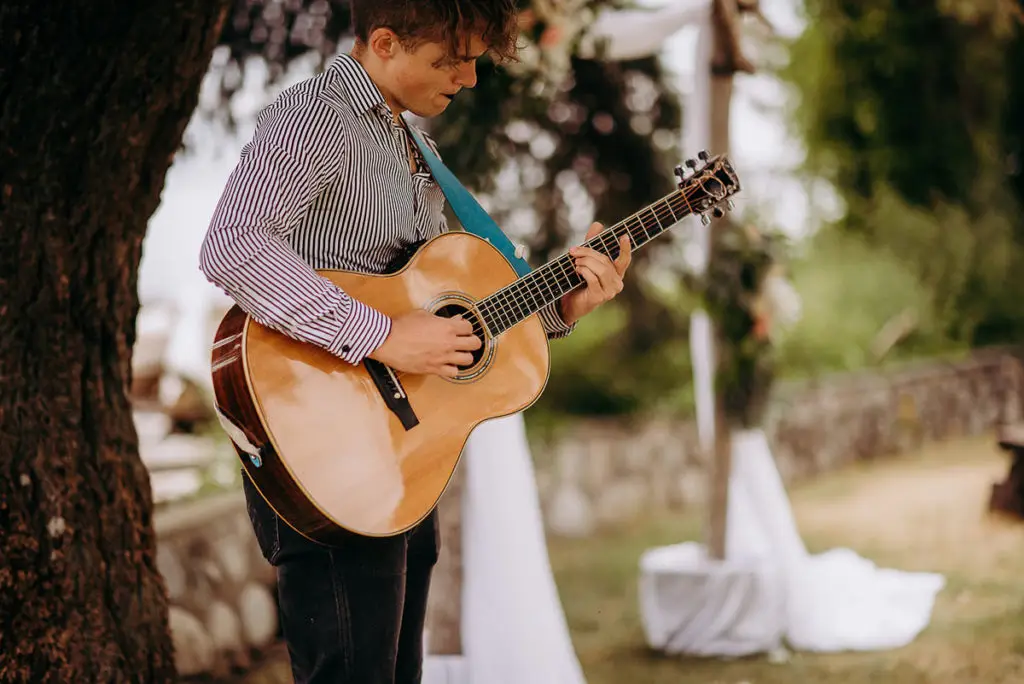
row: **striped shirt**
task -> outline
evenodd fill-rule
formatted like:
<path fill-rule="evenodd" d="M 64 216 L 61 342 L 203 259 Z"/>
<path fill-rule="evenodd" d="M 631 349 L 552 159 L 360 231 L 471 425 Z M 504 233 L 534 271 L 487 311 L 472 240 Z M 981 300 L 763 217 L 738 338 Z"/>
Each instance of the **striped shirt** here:
<path fill-rule="evenodd" d="M 256 321 L 300 341 L 314 344 L 355 365 L 387 339 L 392 323 L 387 315 L 353 298 L 314 270 L 335 269 L 382 274 L 416 241 L 429 239 L 448 229 L 443 211 L 445 198 L 413 143 L 415 173 L 410 168 L 408 132 L 395 120 L 384 98 L 363 67 L 348 54 L 334 58 L 324 72 L 283 91 L 258 117 L 253 137 L 245 146 L 220 198 L 200 252 L 200 268 L 208 280 L 223 290 Z M 570 331 L 553 305 L 538 313 L 550 338 L 565 336 Z M 433 152 L 437 152 L 434 142 L 424 135 Z"/>

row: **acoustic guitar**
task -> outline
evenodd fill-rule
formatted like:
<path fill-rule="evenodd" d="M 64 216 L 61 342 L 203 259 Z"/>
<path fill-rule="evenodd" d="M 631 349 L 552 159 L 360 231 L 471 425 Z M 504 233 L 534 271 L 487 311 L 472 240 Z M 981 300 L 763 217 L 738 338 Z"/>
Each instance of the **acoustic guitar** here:
<path fill-rule="evenodd" d="M 301 343 L 256 322 L 235 305 L 221 320 L 213 342 L 211 367 L 217 412 L 238 453 L 247 476 L 278 515 L 297 532 L 317 542 L 332 543 L 351 535 L 376 537 L 396 535 L 416 525 L 434 509 L 456 469 L 469 435 L 479 423 L 526 409 L 540 397 L 549 376 L 549 342 L 537 312 L 585 283 L 566 253 L 520 278 L 501 251 L 472 233 L 452 231 L 425 242 L 400 270 L 384 276 L 339 270 L 317 271 L 355 298 L 394 318 L 419 307 L 440 316 L 462 316 L 471 322 L 482 346 L 455 378 L 400 373 L 370 358 L 355 366 L 311 344 Z M 621 235 L 628 234 L 634 251 L 690 215 L 721 216 L 741 186 L 729 160 L 702 152 L 676 169 L 678 189 L 590 239 L 586 245 L 616 259 Z"/>

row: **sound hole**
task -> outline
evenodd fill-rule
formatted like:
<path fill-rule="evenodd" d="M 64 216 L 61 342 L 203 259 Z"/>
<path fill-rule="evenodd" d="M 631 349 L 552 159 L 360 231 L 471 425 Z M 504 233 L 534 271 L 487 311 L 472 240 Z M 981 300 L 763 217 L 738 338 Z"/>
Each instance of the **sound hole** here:
<path fill-rule="evenodd" d="M 481 361 L 486 350 L 486 341 L 484 335 L 484 326 L 478 315 L 474 311 L 463 305 L 455 303 L 450 303 L 438 309 L 435 314 L 442 317 L 452 318 L 460 316 L 472 324 L 475 336 L 481 341 L 481 347 L 470 352 L 473 357 L 473 362 L 465 366 L 461 365 L 457 367 L 463 371 L 476 367 Z"/>

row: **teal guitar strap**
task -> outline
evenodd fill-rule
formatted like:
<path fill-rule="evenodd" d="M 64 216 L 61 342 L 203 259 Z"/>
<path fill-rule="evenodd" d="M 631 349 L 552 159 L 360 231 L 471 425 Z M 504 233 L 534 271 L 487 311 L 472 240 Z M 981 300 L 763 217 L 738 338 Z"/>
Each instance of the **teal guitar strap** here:
<path fill-rule="evenodd" d="M 516 248 L 488 213 L 483 209 L 472 195 L 434 153 L 412 126 L 406 126 L 420 150 L 434 178 L 440 186 L 453 210 L 465 230 L 486 240 L 503 254 L 521 277 L 531 272 L 531 268 L 527 262 L 516 254 Z"/>

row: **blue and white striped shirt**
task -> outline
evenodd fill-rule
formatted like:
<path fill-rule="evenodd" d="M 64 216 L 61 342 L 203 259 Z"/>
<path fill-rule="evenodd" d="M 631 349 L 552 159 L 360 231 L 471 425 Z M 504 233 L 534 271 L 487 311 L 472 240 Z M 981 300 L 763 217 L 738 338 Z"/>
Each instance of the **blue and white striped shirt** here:
<path fill-rule="evenodd" d="M 235 300 L 255 320 L 300 341 L 312 343 L 355 365 L 380 345 L 391 331 L 390 317 L 352 298 L 314 269 L 338 269 L 381 274 L 416 241 L 428 239 L 448 230 L 443 212 L 445 198 L 413 144 L 416 172 L 411 171 L 406 129 L 394 121 L 391 110 L 363 67 L 348 54 L 334 58 L 324 72 L 283 91 L 259 116 L 253 137 L 243 148 L 213 216 L 200 252 L 200 268 L 206 277 Z M 539 313 L 549 337 L 565 336 L 570 330 L 552 305 Z M 434 142 L 424 135 L 433 152 Z"/>

